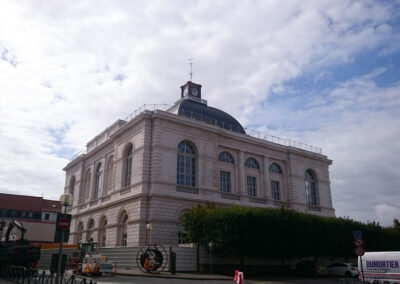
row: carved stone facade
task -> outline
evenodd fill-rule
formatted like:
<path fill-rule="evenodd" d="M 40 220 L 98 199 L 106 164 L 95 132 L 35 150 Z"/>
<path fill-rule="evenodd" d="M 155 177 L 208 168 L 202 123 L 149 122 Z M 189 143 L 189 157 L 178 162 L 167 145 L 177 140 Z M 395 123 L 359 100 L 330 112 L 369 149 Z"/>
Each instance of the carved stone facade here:
<path fill-rule="evenodd" d="M 198 203 L 211 202 L 221 206 L 227 206 L 232 204 L 255 207 L 289 207 L 303 212 L 325 216 L 334 216 L 328 168 L 332 161 L 322 154 L 270 142 L 224 128 L 217 123 L 211 124 L 167 111 L 156 110 L 142 112 L 129 121 L 118 120 L 88 143 L 86 152 L 73 160 L 64 168 L 66 175 L 65 191 L 74 194 L 74 204 L 69 211 L 73 216 L 70 235 L 70 243 L 91 238 L 104 247 L 144 245 L 148 242 L 175 245 L 179 242 L 180 220 L 184 211 Z M 191 153 L 180 153 L 181 144 L 190 148 Z M 147 232 L 146 227 L 148 223 L 152 224 L 152 230 Z M 182 99 L 191 99 L 182 95 Z"/>

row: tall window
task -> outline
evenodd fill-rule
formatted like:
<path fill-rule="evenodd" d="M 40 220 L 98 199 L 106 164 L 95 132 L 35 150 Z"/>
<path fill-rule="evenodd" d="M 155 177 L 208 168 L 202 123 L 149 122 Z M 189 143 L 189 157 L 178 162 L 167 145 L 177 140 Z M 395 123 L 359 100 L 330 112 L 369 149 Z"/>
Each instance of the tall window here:
<path fill-rule="evenodd" d="M 78 243 L 82 240 L 82 234 L 84 227 L 83 228 L 83 224 L 81 221 L 78 225 L 77 230 L 76 239 L 75 239 L 77 244 Z"/>
<path fill-rule="evenodd" d="M 282 171 L 280 167 L 277 163 L 272 163 L 269 168 L 269 171 L 273 173 L 280 174 L 282 174 Z"/>
<path fill-rule="evenodd" d="M 118 226 L 118 239 L 119 237 L 118 244 L 121 246 L 127 246 L 127 242 L 128 226 L 128 216 L 126 212 L 125 212 L 121 215 L 120 220 Z"/>
<path fill-rule="evenodd" d="M 234 164 L 234 162 L 233 158 L 231 154 L 225 151 L 220 153 L 218 159 L 220 160 L 218 161 L 229 163 Z"/>
<path fill-rule="evenodd" d="M 85 184 L 84 197 L 83 195 L 84 200 L 87 200 L 89 197 L 90 190 L 91 184 L 91 172 L 89 169 L 86 173 L 85 180 Z"/>
<path fill-rule="evenodd" d="M 272 196 L 274 200 L 280 200 L 280 183 L 277 181 L 271 181 L 271 184 Z"/>
<path fill-rule="evenodd" d="M 305 188 L 306 186 L 306 192 L 307 204 L 313 206 L 318 205 L 317 198 L 316 179 L 315 175 L 312 170 L 308 169 L 305 174 L 306 183 Z"/>
<path fill-rule="evenodd" d="M 180 218 L 178 218 L 178 229 L 177 227 L 178 235 L 178 244 L 183 244 L 187 242 L 187 238 L 188 234 L 185 229 L 182 225 L 182 220 L 184 213 L 183 211 L 180 216 Z"/>
<path fill-rule="evenodd" d="M 251 176 L 247 176 L 247 189 L 248 195 L 253 197 L 257 196 L 257 190 L 256 181 L 256 177 Z"/>
<path fill-rule="evenodd" d="M 231 192 L 231 176 L 230 172 L 222 171 L 220 171 L 220 191 L 223 192 Z"/>
<path fill-rule="evenodd" d="M 259 169 L 259 165 L 257 161 L 253 158 L 248 158 L 245 162 L 245 166 L 249 168 Z"/>
<path fill-rule="evenodd" d="M 70 180 L 69 187 L 69 193 L 73 196 L 74 196 L 74 192 L 75 184 L 76 179 L 75 176 L 72 176 Z"/>
<path fill-rule="evenodd" d="M 98 238 L 100 247 L 104 247 L 106 246 L 106 242 L 107 224 L 107 220 L 105 217 L 101 220 L 99 228 L 99 233 Z"/>
<path fill-rule="evenodd" d="M 105 195 L 107 194 L 110 189 L 111 191 L 112 186 L 112 182 L 113 164 L 113 156 L 111 156 L 108 160 L 106 172 L 106 184 L 104 188 L 103 186 L 104 193 L 103 191 L 103 195 Z"/>
<path fill-rule="evenodd" d="M 127 151 L 127 153 L 125 157 L 125 165 L 124 182 L 124 186 L 129 186 L 131 183 L 131 175 L 132 167 L 133 151 L 133 147 L 134 146 L 130 145 Z"/>
<path fill-rule="evenodd" d="M 101 176 L 102 172 L 102 165 L 103 164 L 99 163 L 96 168 L 95 177 L 95 181 L 94 190 L 93 194 L 92 199 L 96 199 L 98 198 L 98 194 L 100 189 Z"/>
<path fill-rule="evenodd" d="M 86 240 L 89 241 L 92 239 L 92 235 L 94 226 L 94 220 L 92 219 L 90 219 L 88 223 L 88 229 L 87 236 Z"/>
<path fill-rule="evenodd" d="M 126 215 L 123 220 L 122 223 L 123 223 L 122 226 L 122 246 L 127 246 L 127 222 L 128 216 Z"/>
<path fill-rule="evenodd" d="M 183 141 L 179 143 L 177 148 L 178 152 L 177 159 L 177 185 L 190 186 L 195 187 L 195 164 L 196 154 L 194 149 L 187 141 Z"/>

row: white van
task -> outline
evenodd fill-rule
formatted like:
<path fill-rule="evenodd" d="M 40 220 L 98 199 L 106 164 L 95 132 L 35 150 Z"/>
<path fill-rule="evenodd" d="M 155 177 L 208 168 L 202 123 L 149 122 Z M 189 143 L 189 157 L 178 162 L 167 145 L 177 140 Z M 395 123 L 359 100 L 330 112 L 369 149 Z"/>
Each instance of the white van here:
<path fill-rule="evenodd" d="M 400 251 L 395 252 L 367 252 L 361 257 L 362 261 L 362 266 L 361 268 L 360 256 L 358 259 L 358 263 L 359 277 L 362 282 L 364 276 L 365 283 L 380 284 L 400 284 Z"/>

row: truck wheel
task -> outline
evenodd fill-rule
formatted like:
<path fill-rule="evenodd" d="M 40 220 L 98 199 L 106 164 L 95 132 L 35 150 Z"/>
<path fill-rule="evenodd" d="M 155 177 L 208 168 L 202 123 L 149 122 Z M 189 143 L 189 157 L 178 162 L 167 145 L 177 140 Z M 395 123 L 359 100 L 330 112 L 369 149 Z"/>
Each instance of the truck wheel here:
<path fill-rule="evenodd" d="M 374 279 L 373 284 L 380 284 L 380 281 L 379 280 L 375 280 Z"/>

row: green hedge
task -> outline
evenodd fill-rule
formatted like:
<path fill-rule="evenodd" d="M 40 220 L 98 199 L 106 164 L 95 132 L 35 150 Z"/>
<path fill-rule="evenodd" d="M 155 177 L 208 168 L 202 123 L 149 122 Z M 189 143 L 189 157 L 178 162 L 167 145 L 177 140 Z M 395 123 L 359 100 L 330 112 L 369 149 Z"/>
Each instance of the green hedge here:
<path fill-rule="evenodd" d="M 215 207 L 211 205 L 199 205 L 184 214 L 182 222 L 187 234 L 188 241 L 205 244 L 212 240 L 214 253 L 226 257 L 264 257 L 280 259 L 286 259 L 312 256 L 316 259 L 321 256 L 347 257 L 354 257 L 353 230 L 362 230 L 365 251 L 393 251 L 400 250 L 400 230 L 396 228 L 385 228 L 374 222 L 366 224 L 345 218 L 330 218 L 307 214 L 288 209 L 254 208 L 237 206 L 225 207 Z"/>

